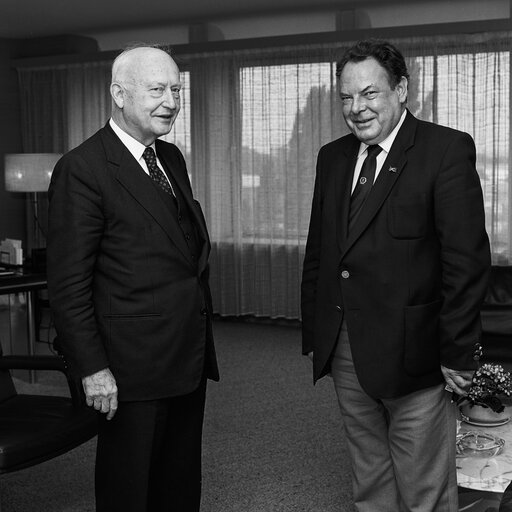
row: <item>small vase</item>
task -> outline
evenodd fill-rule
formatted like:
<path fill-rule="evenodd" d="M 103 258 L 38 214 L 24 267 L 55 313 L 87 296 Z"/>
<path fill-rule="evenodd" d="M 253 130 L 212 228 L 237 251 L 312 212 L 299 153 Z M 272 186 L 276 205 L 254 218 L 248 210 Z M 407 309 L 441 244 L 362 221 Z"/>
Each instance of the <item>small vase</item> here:
<path fill-rule="evenodd" d="M 482 406 L 476 404 L 472 406 L 468 403 L 467 403 L 460 406 L 461 417 L 463 421 L 472 425 L 489 427 L 503 425 L 507 423 L 510 419 L 509 410 L 506 407 L 501 413 L 494 412 L 491 408 Z"/>

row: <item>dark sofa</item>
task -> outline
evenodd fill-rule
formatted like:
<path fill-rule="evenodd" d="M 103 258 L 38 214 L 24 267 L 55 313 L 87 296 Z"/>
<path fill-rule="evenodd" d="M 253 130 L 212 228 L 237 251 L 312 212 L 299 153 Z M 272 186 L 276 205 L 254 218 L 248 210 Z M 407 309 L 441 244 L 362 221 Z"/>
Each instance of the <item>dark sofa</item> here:
<path fill-rule="evenodd" d="M 482 362 L 493 362 L 502 364 L 508 370 L 512 370 L 512 266 L 493 266 L 491 270 L 491 274 L 487 293 L 481 313 L 482 323 L 482 337 L 483 353 Z"/>

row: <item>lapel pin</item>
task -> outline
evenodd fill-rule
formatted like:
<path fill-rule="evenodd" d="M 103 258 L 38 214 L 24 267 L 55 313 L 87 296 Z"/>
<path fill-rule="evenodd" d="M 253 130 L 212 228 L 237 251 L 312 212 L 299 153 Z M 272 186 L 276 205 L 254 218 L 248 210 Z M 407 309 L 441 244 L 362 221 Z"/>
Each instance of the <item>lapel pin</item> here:
<path fill-rule="evenodd" d="M 395 167 L 390 166 L 388 170 L 390 172 L 395 173 L 397 172 L 397 168 Z"/>

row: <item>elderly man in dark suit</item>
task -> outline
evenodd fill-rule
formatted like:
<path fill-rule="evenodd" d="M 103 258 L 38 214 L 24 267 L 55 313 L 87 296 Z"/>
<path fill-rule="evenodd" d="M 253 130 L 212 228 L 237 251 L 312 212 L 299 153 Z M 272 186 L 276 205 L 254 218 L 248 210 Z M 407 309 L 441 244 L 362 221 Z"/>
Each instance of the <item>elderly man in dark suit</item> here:
<path fill-rule="evenodd" d="M 219 379 L 211 329 L 211 299 L 208 282 L 209 238 L 200 205 L 193 197 L 184 158 L 176 146 L 156 139 L 169 132 L 180 109 L 180 77 L 178 67 L 167 52 L 152 47 L 138 47 L 125 51 L 113 62 L 111 92 L 113 103 L 112 117 L 104 128 L 59 160 L 53 174 L 49 194 L 48 276 L 49 294 L 60 345 L 70 367 L 82 378 L 87 404 L 101 412 L 96 463 L 96 504 L 98 512 L 160 511 L 199 512 L 201 480 L 201 440 L 207 378 Z"/>
<path fill-rule="evenodd" d="M 367 512 L 455 512 L 457 508 L 455 457 L 455 408 L 446 389 L 465 394 L 481 351 L 479 310 L 486 290 L 490 259 L 488 239 L 485 231 L 482 192 L 475 166 L 475 146 L 469 134 L 418 120 L 406 109 L 408 74 L 404 59 L 397 49 L 386 42 L 371 40 L 361 42 L 348 50 L 338 65 L 339 87 L 344 117 L 352 133 L 324 146 L 319 152 L 310 226 L 304 263 L 302 289 L 303 352 L 313 358 L 314 381 L 331 372 L 343 417 L 353 469 L 354 500 L 357 510 Z"/>

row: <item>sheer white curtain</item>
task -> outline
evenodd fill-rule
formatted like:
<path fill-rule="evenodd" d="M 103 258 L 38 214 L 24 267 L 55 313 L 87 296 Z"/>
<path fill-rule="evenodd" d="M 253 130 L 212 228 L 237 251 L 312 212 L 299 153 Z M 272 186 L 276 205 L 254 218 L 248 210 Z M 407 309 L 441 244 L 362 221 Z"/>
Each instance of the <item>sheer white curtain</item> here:
<path fill-rule="evenodd" d="M 330 44 L 180 55 L 184 87 L 181 113 L 169 138 L 180 146 L 186 157 L 195 193 L 204 208 L 212 240 L 211 281 L 215 311 L 224 315 L 248 315 L 295 319 L 300 317 L 299 290 L 303 255 L 308 226 L 317 152 L 321 146 L 346 132 L 336 91 L 335 62 L 350 42 Z M 512 251 L 510 156 L 510 35 L 498 33 L 399 39 L 393 40 L 407 58 L 411 76 L 408 107 L 418 117 L 470 132 L 477 146 L 477 166 L 484 192 L 487 226 L 491 240 L 494 263 L 510 264 Z M 110 63 L 97 62 L 47 69 L 20 70 L 26 151 L 65 151 L 75 146 L 104 124 L 111 110 L 108 92 Z"/>
<path fill-rule="evenodd" d="M 204 197 L 213 243 L 212 271 L 214 303 L 221 314 L 299 318 L 299 283 L 312 194 L 316 156 L 320 146 L 346 132 L 336 91 L 333 65 L 349 42 L 331 45 L 243 51 L 191 56 L 195 64 L 192 71 L 193 89 L 198 94 L 192 98 L 193 119 L 202 129 L 194 139 L 194 154 L 200 159 L 198 179 L 204 181 Z M 493 249 L 493 263 L 510 264 L 511 250 L 509 155 L 510 125 L 510 33 L 493 33 L 480 35 L 398 39 L 393 41 L 405 54 L 411 73 L 409 108 L 418 117 L 469 132 L 475 138 L 478 154 L 477 166 L 484 192 L 487 226 Z"/>
<path fill-rule="evenodd" d="M 211 272 L 215 309 L 223 315 L 249 315 L 295 319 L 300 315 L 300 280 L 314 179 L 316 155 L 321 145 L 340 135 L 342 126 L 338 103 L 335 99 L 335 64 L 333 58 L 327 59 L 324 51 L 299 48 L 281 50 L 276 58 L 275 51 L 250 51 L 190 56 L 192 88 L 193 166 L 199 170 L 196 184 L 199 197 L 206 209 L 212 243 Z"/>
<path fill-rule="evenodd" d="M 486 226 L 492 246 L 492 259 L 494 264 L 512 264 L 512 233 L 511 210 L 512 193 L 510 145 L 511 141 L 510 118 L 511 78 L 510 55 L 512 41 L 510 33 L 493 33 L 451 37 L 409 40 L 404 46 L 411 74 L 411 90 L 409 108 L 418 117 L 470 133 L 475 141 L 477 152 L 477 167 L 483 188 L 486 217 Z"/>

